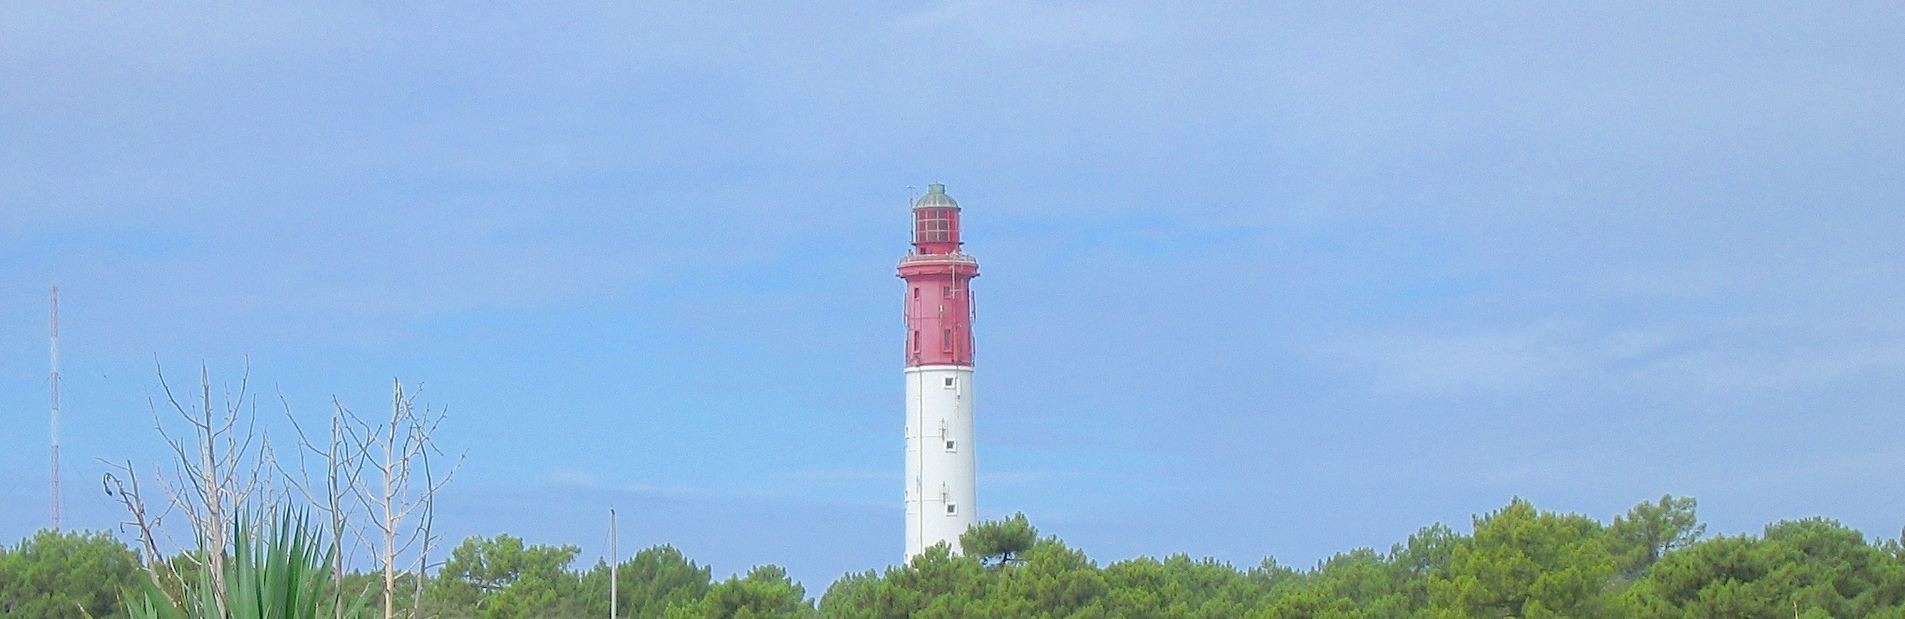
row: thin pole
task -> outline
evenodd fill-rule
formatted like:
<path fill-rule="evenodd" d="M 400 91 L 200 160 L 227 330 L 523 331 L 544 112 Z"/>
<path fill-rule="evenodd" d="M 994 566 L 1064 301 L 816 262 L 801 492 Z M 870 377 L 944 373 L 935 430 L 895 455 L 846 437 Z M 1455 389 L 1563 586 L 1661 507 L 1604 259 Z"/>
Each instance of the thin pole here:
<path fill-rule="evenodd" d="M 616 517 L 615 509 L 610 507 L 611 524 L 610 532 L 611 536 L 610 581 L 611 596 L 610 611 L 610 619 L 616 619 L 618 598 L 617 584 L 617 565 L 619 561 L 619 552 L 617 546 Z"/>
<path fill-rule="evenodd" d="M 51 339 L 50 352 L 51 364 L 50 376 L 51 398 L 50 433 L 51 479 L 51 510 L 52 528 L 56 533 L 61 527 L 60 450 L 60 371 L 57 286 L 53 286 L 50 293 L 51 309 L 50 329 Z"/>

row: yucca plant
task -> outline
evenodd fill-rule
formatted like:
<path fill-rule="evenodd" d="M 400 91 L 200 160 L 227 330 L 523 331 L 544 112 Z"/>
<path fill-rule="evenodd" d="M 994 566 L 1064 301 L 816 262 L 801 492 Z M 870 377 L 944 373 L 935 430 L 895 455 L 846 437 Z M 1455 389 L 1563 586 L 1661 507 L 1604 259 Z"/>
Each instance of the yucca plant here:
<path fill-rule="evenodd" d="M 125 592 L 126 606 L 132 619 L 358 619 L 368 616 L 369 591 L 353 597 L 340 595 L 334 590 L 330 565 L 335 549 L 325 544 L 319 531 L 309 526 L 306 516 L 287 512 L 261 537 L 250 517 L 240 517 L 233 526 L 231 549 L 200 549 L 198 555 L 201 561 L 224 561 L 222 589 L 213 579 L 212 570 L 198 570 L 184 586 L 179 600 L 173 600 L 152 581 L 145 582 L 141 588 Z"/>

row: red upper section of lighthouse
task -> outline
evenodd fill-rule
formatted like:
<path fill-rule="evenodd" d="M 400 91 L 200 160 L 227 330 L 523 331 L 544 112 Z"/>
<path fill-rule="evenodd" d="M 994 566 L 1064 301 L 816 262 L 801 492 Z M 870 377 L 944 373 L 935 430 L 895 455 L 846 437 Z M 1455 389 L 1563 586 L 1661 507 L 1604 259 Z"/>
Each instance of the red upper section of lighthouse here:
<path fill-rule="evenodd" d="M 943 184 L 934 183 L 913 205 L 913 251 L 901 260 L 898 275 L 906 280 L 905 315 L 907 327 L 906 366 L 937 365 L 973 365 L 973 341 L 971 329 L 974 315 L 969 281 L 978 275 L 978 261 L 960 251 L 960 207 L 945 193 Z"/>

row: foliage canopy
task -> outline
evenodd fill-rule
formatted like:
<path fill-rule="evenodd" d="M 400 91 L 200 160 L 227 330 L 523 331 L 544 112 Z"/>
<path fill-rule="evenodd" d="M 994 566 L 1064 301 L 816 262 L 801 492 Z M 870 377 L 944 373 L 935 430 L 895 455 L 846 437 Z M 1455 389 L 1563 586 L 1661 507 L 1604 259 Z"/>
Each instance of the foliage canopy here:
<path fill-rule="evenodd" d="M 1757 535 L 1705 537 L 1692 499 L 1671 496 L 1643 503 L 1605 523 L 1581 515 L 1547 512 L 1522 499 L 1474 519 L 1467 534 L 1436 523 L 1386 550 L 1348 550 L 1301 571 L 1268 560 L 1248 568 L 1182 555 L 1134 558 L 1102 565 L 1053 536 L 1042 537 L 1023 515 L 981 524 L 961 538 L 962 555 L 937 545 L 906 564 L 842 576 L 814 600 L 778 566 L 764 565 L 722 580 L 669 545 L 649 548 L 618 564 L 619 616 L 639 619 L 770 618 L 894 619 L 911 617 L 1162 618 L 1334 619 L 1515 617 L 1642 618 L 1747 617 L 1905 617 L 1905 546 L 1898 540 L 1873 540 L 1828 518 L 1774 522 Z M 609 565 L 576 568 L 577 547 L 538 545 L 506 534 L 465 539 L 435 573 L 426 576 L 420 616 L 452 618 L 580 618 L 607 616 Z M 8 617 L 73 617 L 78 607 L 97 617 L 126 617 L 115 593 L 122 587 L 149 587 L 133 551 L 105 534 L 41 532 L 13 547 L 0 548 L 0 613 Z M 267 538 L 241 530 L 232 539 L 268 541 L 261 546 L 235 547 L 225 574 L 234 580 L 261 573 L 241 563 L 306 565 L 292 586 L 253 587 L 278 592 L 325 585 L 323 546 L 299 521 L 285 520 Z M 207 570 L 183 570 L 192 578 L 205 578 Z"/>

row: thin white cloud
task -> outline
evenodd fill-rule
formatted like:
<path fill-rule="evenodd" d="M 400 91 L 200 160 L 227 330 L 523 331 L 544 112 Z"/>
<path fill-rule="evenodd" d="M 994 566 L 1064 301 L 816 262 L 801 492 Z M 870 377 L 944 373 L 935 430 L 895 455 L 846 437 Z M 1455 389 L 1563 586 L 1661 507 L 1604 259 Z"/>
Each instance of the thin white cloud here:
<path fill-rule="evenodd" d="M 1390 329 L 1320 340 L 1305 350 L 1310 362 L 1350 373 L 1365 383 L 1392 394 L 1440 398 L 1617 390 L 1727 397 L 1790 392 L 1876 372 L 1905 373 L 1905 333 L 1878 325 L 1814 323 L 1800 318 L 1765 317 L 1704 321 L 1693 318 L 1663 319 L 1627 326 L 1582 318 L 1557 318 L 1507 323 L 1468 321 Z"/>
<path fill-rule="evenodd" d="M 976 48 L 999 53 L 1055 48 L 1089 47 L 1127 41 L 1141 35 L 1146 30 L 1128 7 L 1112 3 L 1030 3 L 995 0 L 953 0 L 932 8 L 899 17 L 897 21 L 901 38 L 914 45 L 952 49 Z"/>

